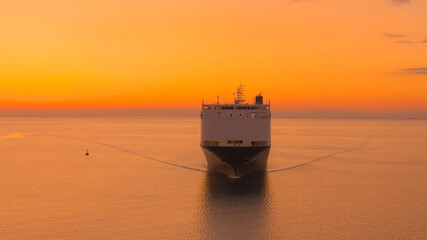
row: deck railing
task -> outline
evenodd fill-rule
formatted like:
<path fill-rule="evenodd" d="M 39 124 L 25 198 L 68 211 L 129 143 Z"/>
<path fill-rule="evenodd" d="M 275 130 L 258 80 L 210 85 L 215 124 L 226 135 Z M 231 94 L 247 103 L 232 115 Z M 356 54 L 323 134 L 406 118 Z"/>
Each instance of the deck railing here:
<path fill-rule="evenodd" d="M 205 110 L 269 110 L 270 108 L 270 104 L 202 104 L 202 109 Z"/>

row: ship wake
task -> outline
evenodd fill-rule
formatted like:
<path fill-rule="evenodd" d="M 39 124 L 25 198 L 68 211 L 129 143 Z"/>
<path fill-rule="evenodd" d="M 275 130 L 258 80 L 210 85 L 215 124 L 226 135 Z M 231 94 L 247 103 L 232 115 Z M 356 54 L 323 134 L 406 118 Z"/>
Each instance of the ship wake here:
<path fill-rule="evenodd" d="M 378 133 L 376 133 L 365 137 L 365 138 L 360 144 L 356 146 L 326 155 L 319 157 L 307 162 L 297 165 L 285 168 L 278 169 L 267 171 L 267 173 L 272 173 L 285 171 L 301 167 L 309 165 L 322 160 L 326 159 L 342 154 L 358 150 L 362 148 L 368 143 L 371 138 L 375 137 Z"/>
<path fill-rule="evenodd" d="M 117 146 L 105 143 L 94 141 L 83 139 L 72 137 L 60 135 L 52 134 L 46 134 L 46 135 L 59 138 L 63 138 L 72 140 L 77 141 L 85 142 L 88 143 L 95 144 L 110 148 L 123 152 L 137 156 L 145 159 L 164 164 L 171 166 L 180 168 L 193 171 L 202 172 L 207 172 L 206 170 L 190 167 L 183 165 L 178 164 L 158 159 L 145 155 Z"/>

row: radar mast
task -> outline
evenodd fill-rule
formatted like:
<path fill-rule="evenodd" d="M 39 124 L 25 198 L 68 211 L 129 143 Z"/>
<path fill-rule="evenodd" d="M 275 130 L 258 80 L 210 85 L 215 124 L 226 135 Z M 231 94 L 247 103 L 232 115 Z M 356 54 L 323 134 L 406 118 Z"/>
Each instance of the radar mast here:
<path fill-rule="evenodd" d="M 240 83 L 240 84 L 237 90 L 236 91 L 237 98 L 235 98 L 235 104 L 242 104 L 246 101 L 245 98 L 245 92 L 244 85 Z"/>

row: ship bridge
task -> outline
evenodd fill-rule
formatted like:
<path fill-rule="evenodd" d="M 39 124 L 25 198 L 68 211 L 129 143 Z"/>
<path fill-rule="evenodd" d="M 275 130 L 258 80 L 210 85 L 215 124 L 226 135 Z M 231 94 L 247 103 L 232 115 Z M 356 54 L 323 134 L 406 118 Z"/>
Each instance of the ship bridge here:
<path fill-rule="evenodd" d="M 253 104 L 245 103 L 242 87 L 242 84 L 237 91 L 237 96 L 235 100 L 235 104 L 220 104 L 218 99 L 216 104 L 208 104 L 202 103 L 201 120 L 201 146 L 232 147 L 243 147 L 266 146 L 270 146 L 271 119 L 270 102 L 267 104 L 263 104 L 263 96 L 260 94 L 255 97 Z"/>

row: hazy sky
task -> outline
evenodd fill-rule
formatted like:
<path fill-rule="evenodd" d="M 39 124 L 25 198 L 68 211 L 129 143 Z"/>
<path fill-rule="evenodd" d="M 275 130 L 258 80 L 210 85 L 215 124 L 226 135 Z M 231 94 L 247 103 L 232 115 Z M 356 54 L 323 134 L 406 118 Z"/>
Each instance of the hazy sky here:
<path fill-rule="evenodd" d="M 340 108 L 389 110 L 394 109 L 427 109 L 427 0 L 421 0 L 261 0 L 217 0 L 213 1 L 189 0 L 125 0 L 115 1 L 101 0 L 82 1 L 78 0 L 36 1 L 6 0 L 0 2 L 0 109 L 77 108 L 133 108 L 137 107 L 198 108 L 202 99 L 214 101 L 219 94 L 222 100 L 232 101 L 233 92 L 240 82 L 246 84 L 248 98 L 261 91 L 270 100 L 275 108 L 293 109 Z"/>

